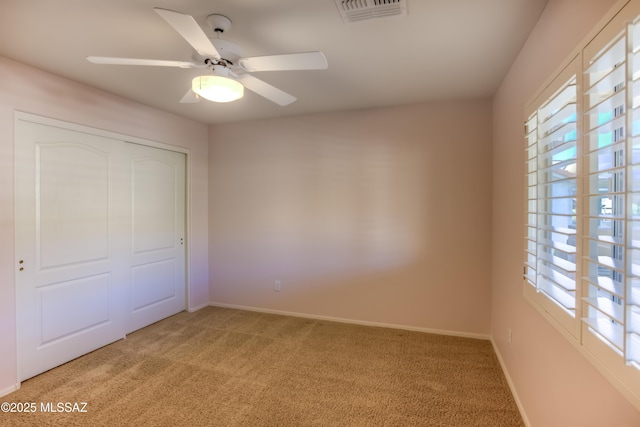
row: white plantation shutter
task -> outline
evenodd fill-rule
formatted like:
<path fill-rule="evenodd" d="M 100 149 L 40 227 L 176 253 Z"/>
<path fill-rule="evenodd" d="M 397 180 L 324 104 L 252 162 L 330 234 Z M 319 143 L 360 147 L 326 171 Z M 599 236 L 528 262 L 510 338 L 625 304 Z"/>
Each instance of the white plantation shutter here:
<path fill-rule="evenodd" d="M 586 218 L 588 231 L 585 244 L 585 260 L 584 299 L 586 306 L 584 321 L 588 326 L 588 331 L 594 333 L 622 355 L 625 347 L 625 284 L 627 280 L 627 247 L 625 235 L 627 220 L 627 137 L 627 107 L 629 95 L 627 82 L 628 70 L 627 56 L 628 40 L 627 31 L 623 31 L 613 42 L 589 61 L 590 66 L 585 72 L 585 120 L 587 159 L 586 163 L 588 208 Z"/>
<path fill-rule="evenodd" d="M 525 125 L 526 153 L 527 211 L 525 243 L 525 272 L 526 282 L 525 296 L 531 299 L 558 322 L 571 336 L 578 337 L 579 325 L 575 322 L 577 306 L 578 251 L 579 241 L 577 233 L 578 219 L 578 160 L 579 156 L 578 131 L 579 126 L 577 77 L 580 72 L 580 60 L 576 57 L 534 102 Z"/>
<path fill-rule="evenodd" d="M 525 124 L 526 144 L 525 148 L 526 154 L 526 163 L 525 168 L 527 175 L 526 181 L 527 203 L 526 216 L 525 255 L 525 277 L 530 285 L 536 287 L 537 273 L 537 172 L 537 112 L 534 112 L 529 118 Z"/>
<path fill-rule="evenodd" d="M 629 121 L 631 122 L 630 131 L 628 164 L 630 164 L 630 176 L 628 192 L 629 201 L 628 214 L 628 242 L 629 246 L 628 263 L 628 274 L 625 299 L 626 304 L 625 323 L 625 360 L 635 368 L 640 369 L 640 23 L 640 19 L 636 18 L 635 24 L 628 29 L 630 39 L 631 51 L 630 70 L 631 78 L 630 97 L 631 109 Z"/>
<path fill-rule="evenodd" d="M 576 76 L 573 75 L 554 96 L 538 109 L 538 186 L 537 283 L 538 290 L 544 294 L 573 317 L 575 317 L 576 299 L 576 236 L 577 182 L 576 173 L 577 145 Z"/>
<path fill-rule="evenodd" d="M 598 349 L 587 337 L 591 333 L 604 342 L 629 365 L 640 369 L 640 54 L 640 33 L 637 18 L 635 23 L 629 23 L 599 51 L 587 60 L 588 67 L 585 71 L 586 144 L 588 156 L 585 162 L 588 170 L 588 212 L 585 218 L 588 229 L 585 258 L 584 301 L 585 345 Z"/>

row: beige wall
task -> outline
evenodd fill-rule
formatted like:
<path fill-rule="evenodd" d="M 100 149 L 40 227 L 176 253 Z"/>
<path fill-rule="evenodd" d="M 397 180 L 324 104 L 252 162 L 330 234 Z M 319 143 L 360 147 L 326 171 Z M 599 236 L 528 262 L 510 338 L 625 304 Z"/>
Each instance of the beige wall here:
<path fill-rule="evenodd" d="M 491 105 L 487 99 L 326 114 L 213 126 L 210 135 L 210 268 L 212 301 L 219 303 L 461 333 L 489 335 L 490 302 L 490 255 Z M 273 292 L 274 280 L 282 280 L 282 292 Z"/>
<path fill-rule="evenodd" d="M 15 261 L 18 254 L 14 254 L 13 175 L 13 142 L 14 111 L 21 111 L 183 147 L 190 148 L 189 179 L 191 183 L 188 247 L 190 253 L 189 274 L 191 283 L 189 305 L 195 307 L 206 304 L 208 300 L 207 209 L 207 126 L 134 103 L 0 57 L 0 395 L 10 391 L 17 383 L 16 356 L 15 291 Z"/>
<path fill-rule="evenodd" d="M 16 384 L 13 185 L 13 111 L 19 110 L 176 145 L 191 148 L 190 263 L 191 307 L 212 302 L 468 334 L 492 334 L 532 426 L 640 426 L 640 415 L 566 340 L 521 297 L 523 180 L 522 125 L 524 105 L 606 11 L 615 0 L 551 0 L 540 21 L 493 100 L 455 101 L 364 111 L 345 112 L 214 126 L 204 125 L 151 109 L 0 57 L 0 395 Z M 273 292 L 273 281 L 282 280 L 282 292 Z M 513 330 L 512 348 L 506 342 L 508 328 Z"/>
<path fill-rule="evenodd" d="M 537 312 L 522 298 L 523 220 L 524 192 L 523 125 L 525 104 L 577 46 L 616 1 L 613 0 L 551 0 L 494 99 L 493 119 L 494 127 L 493 164 L 493 260 L 492 335 L 505 362 L 527 416 L 533 426 L 640 426 L 640 415 L 612 385 Z M 507 328 L 513 331 L 513 343 L 510 349 L 507 343 Z"/>

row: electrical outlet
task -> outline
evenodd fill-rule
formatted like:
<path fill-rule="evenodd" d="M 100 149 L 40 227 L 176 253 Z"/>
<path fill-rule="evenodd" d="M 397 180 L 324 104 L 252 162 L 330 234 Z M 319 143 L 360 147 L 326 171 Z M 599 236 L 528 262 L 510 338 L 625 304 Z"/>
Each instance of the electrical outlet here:
<path fill-rule="evenodd" d="M 510 349 L 512 345 L 512 331 L 509 327 L 508 330 L 508 343 Z"/>
<path fill-rule="evenodd" d="M 280 292 L 281 288 L 281 282 L 280 280 L 276 280 L 274 284 L 274 291 L 276 292 Z"/>

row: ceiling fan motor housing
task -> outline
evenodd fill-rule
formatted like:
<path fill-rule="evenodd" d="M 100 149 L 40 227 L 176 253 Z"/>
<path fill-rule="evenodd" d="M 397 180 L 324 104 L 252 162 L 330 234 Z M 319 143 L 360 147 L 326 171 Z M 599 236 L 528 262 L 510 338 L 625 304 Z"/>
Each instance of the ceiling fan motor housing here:
<path fill-rule="evenodd" d="M 242 49 L 236 44 L 220 38 L 210 38 L 211 42 L 219 53 L 221 58 L 212 62 L 217 63 L 224 63 L 228 65 L 233 65 L 238 63 L 239 58 L 244 56 Z M 192 55 L 192 59 L 197 63 L 204 63 L 208 65 L 208 61 L 212 59 L 200 56 L 195 50 Z"/>
<path fill-rule="evenodd" d="M 206 21 L 207 23 L 215 33 L 223 33 L 231 27 L 231 20 L 227 17 L 223 15 L 217 14 L 213 14 L 208 16 Z"/>

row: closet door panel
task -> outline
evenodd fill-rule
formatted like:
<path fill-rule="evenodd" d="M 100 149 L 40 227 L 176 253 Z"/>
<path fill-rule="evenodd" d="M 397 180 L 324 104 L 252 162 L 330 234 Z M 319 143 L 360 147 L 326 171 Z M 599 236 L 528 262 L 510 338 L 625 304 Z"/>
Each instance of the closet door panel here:
<path fill-rule="evenodd" d="M 125 160 L 124 142 L 89 134 L 20 120 L 16 124 L 16 248 L 18 271 L 16 278 L 19 346 L 19 377 L 23 380 L 123 337 L 125 333 L 123 307 L 117 302 L 123 300 L 128 279 L 118 266 L 124 263 L 126 224 L 118 219 L 128 201 L 126 181 L 118 166 Z"/>
<path fill-rule="evenodd" d="M 131 277 L 131 286 L 128 310 L 127 331 L 131 332 L 184 310 L 186 305 L 185 284 L 185 247 L 184 242 L 185 220 L 185 154 L 134 144 L 127 144 L 130 156 L 131 186 L 131 247 L 130 251 Z"/>

